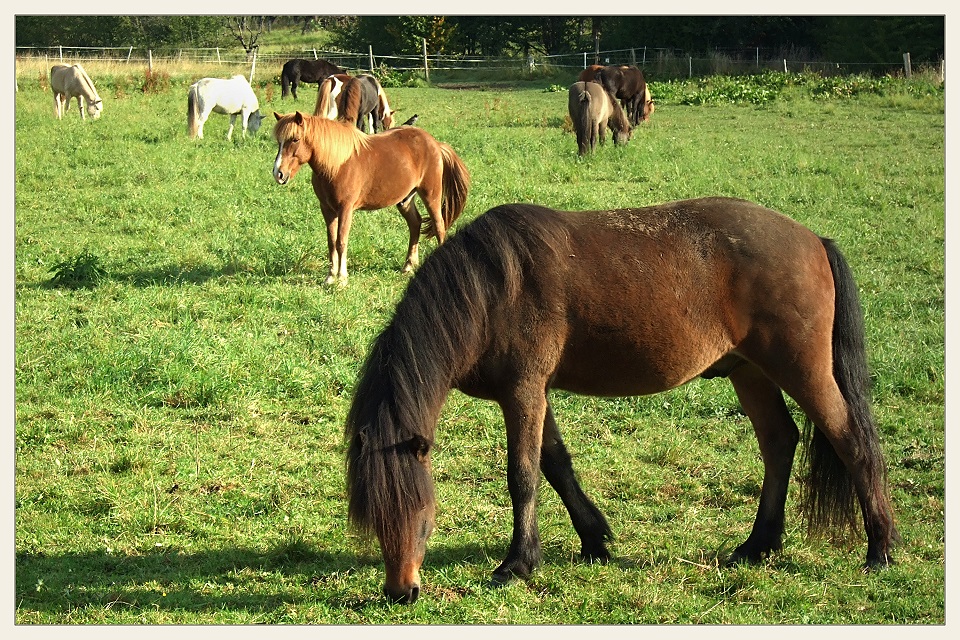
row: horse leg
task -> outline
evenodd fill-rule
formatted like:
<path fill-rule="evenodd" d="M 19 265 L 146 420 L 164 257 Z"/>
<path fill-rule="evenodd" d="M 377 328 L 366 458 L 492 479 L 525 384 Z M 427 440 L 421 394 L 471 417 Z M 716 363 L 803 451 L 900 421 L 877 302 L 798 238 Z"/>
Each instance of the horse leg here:
<path fill-rule="evenodd" d="M 893 511 L 886 491 L 884 464 L 875 433 L 864 433 L 875 429 L 870 418 L 858 420 L 851 405 L 840 390 L 831 372 L 827 370 L 820 380 L 813 376 L 807 376 L 811 381 L 798 391 L 791 390 L 785 383 L 784 388 L 795 400 L 819 432 L 809 446 L 814 451 L 806 456 L 813 461 L 813 481 L 818 473 L 832 485 L 819 488 L 824 495 L 818 495 L 818 504 L 824 508 L 843 501 L 845 497 L 841 492 L 851 485 L 858 501 L 868 544 L 866 560 L 867 569 L 892 563 L 891 546 L 899 538 L 893 519 Z M 834 469 L 830 468 L 829 456 L 835 454 L 845 469 L 850 484 Z M 817 455 L 827 447 L 832 447 L 832 453 L 827 452 L 821 465 L 817 464 Z M 844 520 L 839 506 L 833 519 L 839 524 Z M 813 524 L 817 524 L 818 513 L 814 511 L 811 516 Z"/>
<path fill-rule="evenodd" d="M 229 142 L 232 138 L 232 134 L 237 116 L 235 113 L 230 115 L 230 122 L 226 137 Z"/>
<path fill-rule="evenodd" d="M 507 466 L 508 486 L 513 508 L 513 532 L 511 544 L 505 559 L 494 572 L 492 577 L 494 584 L 505 584 L 514 577 L 527 578 L 540 561 L 541 549 L 537 519 L 537 487 L 539 482 L 541 445 L 547 403 L 544 387 L 525 383 L 512 391 L 512 397 L 500 403 L 504 416 L 507 435 L 508 455 Z"/>
<path fill-rule="evenodd" d="M 55 114 L 58 120 L 61 119 L 64 111 L 62 103 L 61 94 L 54 91 L 54 100 Z"/>
<path fill-rule="evenodd" d="M 770 553 L 781 549 L 784 526 L 784 516 L 787 491 L 796 448 L 799 441 L 799 431 L 789 412 L 780 389 L 753 364 L 745 364 L 732 371 L 729 376 L 744 411 L 752 422 L 764 465 L 764 474 L 758 511 L 751 533 L 747 540 L 733 551 L 726 563 L 732 565 L 740 562 L 757 563 Z"/>
<path fill-rule="evenodd" d="M 414 194 L 412 193 L 396 206 L 407 223 L 409 231 L 409 239 L 408 252 L 405 264 L 402 269 L 402 273 L 407 273 L 412 271 L 419 265 L 418 248 L 419 239 L 422 223 L 422 219 L 417 208 L 414 198 Z"/>
<path fill-rule="evenodd" d="M 343 285 L 347 284 L 348 275 L 347 270 L 347 248 L 349 232 L 352 221 L 352 209 L 348 208 L 332 214 L 324 213 L 327 224 L 328 247 L 331 266 L 329 274 L 324 283 L 330 285 L 336 283 Z"/>
<path fill-rule="evenodd" d="M 339 217 L 336 213 L 329 213 L 325 210 L 323 213 L 325 219 L 327 230 L 328 256 L 330 264 L 329 272 L 324 284 L 329 285 L 335 283 L 339 274 L 339 268 L 340 260 L 337 248 L 340 222 Z"/>
<path fill-rule="evenodd" d="M 612 539 L 613 535 L 604 516 L 583 491 L 575 476 L 571 458 L 563 442 L 548 399 L 544 421 L 540 464 L 540 468 L 548 482 L 558 494 L 571 517 L 573 525 L 581 540 L 581 556 L 584 560 L 606 562 L 610 557 L 605 543 Z"/>

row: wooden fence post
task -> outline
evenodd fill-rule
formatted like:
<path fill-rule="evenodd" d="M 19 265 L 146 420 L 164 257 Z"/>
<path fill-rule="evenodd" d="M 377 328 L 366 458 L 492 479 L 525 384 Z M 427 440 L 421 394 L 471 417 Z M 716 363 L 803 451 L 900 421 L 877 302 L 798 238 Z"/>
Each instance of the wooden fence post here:
<path fill-rule="evenodd" d="M 254 49 L 251 67 L 250 76 L 248 81 L 252 86 L 256 66 L 257 56 L 257 49 Z"/>
<path fill-rule="evenodd" d="M 908 52 L 903 54 L 904 65 L 905 77 L 909 80 L 912 76 L 912 70 L 911 66 L 910 53 Z"/>
<path fill-rule="evenodd" d="M 148 72 L 152 73 L 152 50 L 148 50 Z"/>
<path fill-rule="evenodd" d="M 427 53 L 427 45 L 426 40 L 424 37 L 422 40 L 424 66 L 426 82 L 429 84 L 430 80 L 429 75 L 429 71 Z"/>
<path fill-rule="evenodd" d="M 372 44 L 368 46 L 369 65 L 371 74 L 374 72 L 374 57 L 373 53 Z"/>

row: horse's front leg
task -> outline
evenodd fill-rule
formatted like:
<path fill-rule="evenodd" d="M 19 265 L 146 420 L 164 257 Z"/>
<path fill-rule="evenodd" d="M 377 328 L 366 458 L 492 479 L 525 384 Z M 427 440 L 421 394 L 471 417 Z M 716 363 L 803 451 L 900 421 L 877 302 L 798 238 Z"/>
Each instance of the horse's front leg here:
<path fill-rule="evenodd" d="M 80 113 L 81 120 L 85 120 L 85 107 L 84 100 L 82 96 L 77 96 L 78 109 Z"/>
<path fill-rule="evenodd" d="M 539 563 L 541 555 L 541 547 L 537 519 L 537 490 L 540 473 L 540 459 L 544 421 L 547 405 L 544 385 L 525 384 L 520 386 L 513 397 L 500 403 L 504 416 L 507 434 L 508 454 L 507 470 L 508 476 L 508 486 L 513 508 L 513 536 L 507 556 L 492 576 L 494 584 L 504 584 L 514 577 L 527 578 Z"/>
<path fill-rule="evenodd" d="M 347 284 L 348 275 L 347 270 L 347 248 L 349 232 L 352 221 L 352 209 L 344 209 L 338 212 L 330 213 L 324 212 L 327 228 L 328 250 L 330 262 L 330 270 L 325 282 L 326 286 L 336 283 L 343 285 Z"/>

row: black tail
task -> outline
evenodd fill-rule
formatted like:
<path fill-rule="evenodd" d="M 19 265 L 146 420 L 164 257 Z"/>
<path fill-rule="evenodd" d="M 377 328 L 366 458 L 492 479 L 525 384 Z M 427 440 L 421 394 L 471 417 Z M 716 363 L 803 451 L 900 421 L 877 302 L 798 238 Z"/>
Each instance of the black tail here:
<path fill-rule="evenodd" d="M 867 361 L 863 311 L 851 269 L 833 241 L 822 237 L 835 283 L 835 313 L 833 329 L 833 359 L 834 377 L 850 411 L 851 436 L 855 440 L 867 467 L 865 472 L 871 494 L 883 498 L 879 502 L 889 506 L 886 468 L 871 408 L 871 382 Z M 804 509 L 811 532 L 846 526 L 856 529 L 859 513 L 856 490 L 851 475 L 824 434 L 807 420 L 804 436 L 809 440 L 804 456 L 810 470 L 809 485 L 805 494 Z M 882 537 L 897 539 L 892 513 L 887 511 L 889 535 Z"/>

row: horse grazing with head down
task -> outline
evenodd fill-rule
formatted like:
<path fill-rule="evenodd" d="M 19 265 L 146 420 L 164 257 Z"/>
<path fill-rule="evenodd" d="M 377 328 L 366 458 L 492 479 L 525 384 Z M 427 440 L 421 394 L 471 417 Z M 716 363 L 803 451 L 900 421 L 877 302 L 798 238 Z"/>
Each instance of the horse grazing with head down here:
<path fill-rule="evenodd" d="M 626 144 L 631 136 L 631 126 L 619 103 L 615 100 L 597 83 L 579 81 L 569 87 L 568 109 L 577 140 L 578 152 L 581 156 L 593 151 L 598 143 L 604 144 L 608 125 L 613 132 L 614 144 Z"/>
<path fill-rule="evenodd" d="M 385 128 L 392 127 L 392 114 L 381 86 L 374 76 L 367 74 L 362 74 L 346 81 L 337 100 L 338 106 L 338 119 L 348 122 L 353 122 L 360 129 L 368 133 L 374 133 Z"/>
<path fill-rule="evenodd" d="M 470 179 L 466 166 L 450 146 L 436 140 L 421 128 L 403 126 L 372 135 L 360 131 L 353 123 L 296 113 L 287 115 L 275 114 L 277 121 L 273 132 L 279 148 L 272 171 L 277 184 L 286 185 L 305 163 L 313 170 L 312 184 L 326 222 L 330 268 L 326 283 L 347 283 L 347 247 L 353 212 L 357 210 L 373 210 L 395 205 L 409 226 L 409 244 L 403 272 L 412 271 L 419 263 L 418 248 L 419 236 L 434 237 L 442 244 L 450 227 L 465 208 Z M 413 198 L 419 195 L 429 214 L 422 219 Z"/>
<path fill-rule="evenodd" d="M 751 533 L 726 561 L 756 563 L 782 547 L 787 491 L 800 432 L 784 399 L 787 393 L 806 415 L 803 504 L 809 530 L 846 525 L 866 531 L 868 568 L 888 565 L 898 536 L 887 488 L 885 464 L 870 405 L 863 316 L 851 270 L 835 244 L 779 213 L 740 199 L 705 198 L 634 209 L 568 212 L 521 204 L 497 206 L 462 228 L 425 261 L 407 287 L 388 324 L 373 343 L 356 385 L 345 428 L 349 521 L 361 531 L 378 537 L 386 571 L 385 594 L 394 601 L 413 602 L 420 593 L 419 571 L 434 523 L 436 500 L 430 471 L 437 419 L 450 389 L 499 403 L 506 427 L 508 488 L 513 507 L 513 536 L 506 557 L 493 574 L 495 584 L 530 576 L 541 556 L 536 505 L 540 473 L 560 496 L 580 539 L 584 560 L 607 561 L 611 528 L 578 483 L 548 395 L 551 388 L 595 396 L 625 396 L 658 393 L 699 378 L 728 377 L 755 431 L 764 468 L 757 515 Z"/>
<path fill-rule="evenodd" d="M 633 127 L 648 119 L 653 112 L 653 103 L 642 71 L 638 67 L 627 65 L 608 65 L 597 71 L 593 80 L 598 83 L 614 98 L 619 100 Z"/>
<path fill-rule="evenodd" d="M 55 114 L 58 119 L 62 119 L 63 114 L 69 109 L 70 99 L 76 98 L 81 119 L 85 119 L 87 114 L 95 119 L 101 116 L 103 105 L 102 100 L 99 96 L 91 79 L 82 66 L 78 64 L 72 65 L 54 65 L 51 69 L 51 88 L 53 92 L 54 100 Z"/>
<path fill-rule="evenodd" d="M 244 76 L 236 75 L 229 79 L 204 78 L 191 85 L 188 91 L 188 105 L 187 109 L 188 127 L 188 135 L 192 138 L 203 138 L 203 127 L 210 114 L 214 112 L 230 116 L 230 123 L 226 136 L 228 140 L 232 140 L 232 134 L 237 116 L 241 116 L 242 135 L 246 136 L 248 129 L 253 136 L 259 128 L 263 117 L 259 110 L 259 103 L 251 86 Z"/>
<path fill-rule="evenodd" d="M 300 83 L 319 83 L 331 75 L 347 73 L 345 70 L 323 59 L 312 60 L 302 59 L 291 59 L 284 64 L 281 71 L 281 81 L 282 91 L 281 98 L 285 98 L 291 94 L 295 100 L 297 96 L 297 88 Z"/>

